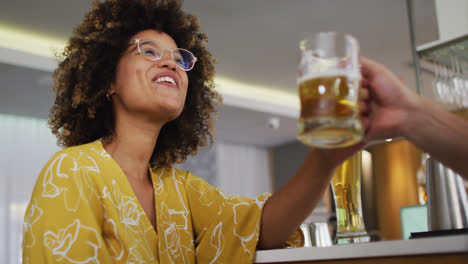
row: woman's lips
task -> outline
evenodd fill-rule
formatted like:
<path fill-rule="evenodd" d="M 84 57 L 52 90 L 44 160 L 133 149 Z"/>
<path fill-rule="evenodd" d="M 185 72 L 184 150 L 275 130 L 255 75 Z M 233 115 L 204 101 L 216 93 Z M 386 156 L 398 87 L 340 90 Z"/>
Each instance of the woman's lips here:
<path fill-rule="evenodd" d="M 169 72 L 165 72 L 163 73 L 158 74 L 152 79 L 153 83 L 156 83 L 164 85 L 171 87 L 178 88 L 178 80 L 175 74 Z"/>

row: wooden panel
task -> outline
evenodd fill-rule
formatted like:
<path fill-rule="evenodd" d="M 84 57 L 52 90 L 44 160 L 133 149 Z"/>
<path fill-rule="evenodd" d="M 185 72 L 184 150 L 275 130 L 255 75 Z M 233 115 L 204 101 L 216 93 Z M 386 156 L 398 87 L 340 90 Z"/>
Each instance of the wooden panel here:
<path fill-rule="evenodd" d="M 408 256 L 385 258 L 376 258 L 354 259 L 330 260 L 309 261 L 297 262 L 286 262 L 289 264 L 305 264 L 309 263 L 312 264 L 377 264 L 375 263 L 382 264 L 438 264 L 442 263 L 459 264 L 464 264 L 468 263 L 468 254 L 460 254 L 456 255 L 450 254 L 452 255 L 436 255 L 414 256 Z"/>
<path fill-rule="evenodd" d="M 397 240 L 402 239 L 400 217 L 400 207 L 418 204 L 417 184 L 416 173 L 419 167 L 421 158 L 421 151 L 406 140 L 398 140 L 386 144 L 376 145 L 369 149 L 372 155 L 373 174 L 375 178 L 376 201 L 376 205 L 378 228 L 384 240 Z"/>

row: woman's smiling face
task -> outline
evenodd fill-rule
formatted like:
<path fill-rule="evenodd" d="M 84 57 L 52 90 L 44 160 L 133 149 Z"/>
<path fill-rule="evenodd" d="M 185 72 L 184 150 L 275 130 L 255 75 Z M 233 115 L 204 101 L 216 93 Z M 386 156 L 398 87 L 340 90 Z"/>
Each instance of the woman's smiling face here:
<path fill-rule="evenodd" d="M 188 87 L 188 79 L 186 71 L 179 68 L 174 60 L 171 56 L 170 50 L 178 47 L 175 41 L 166 33 L 153 30 L 144 30 L 133 36 L 130 40 L 131 43 L 120 59 L 117 67 L 115 80 L 112 84 L 109 93 L 114 104 L 115 117 L 119 119 L 119 115 L 125 113 L 137 117 L 165 123 L 178 117 L 183 109 Z M 140 54 L 136 40 L 142 39 L 161 50 L 166 49 L 162 57 L 155 61 L 151 61 Z"/>

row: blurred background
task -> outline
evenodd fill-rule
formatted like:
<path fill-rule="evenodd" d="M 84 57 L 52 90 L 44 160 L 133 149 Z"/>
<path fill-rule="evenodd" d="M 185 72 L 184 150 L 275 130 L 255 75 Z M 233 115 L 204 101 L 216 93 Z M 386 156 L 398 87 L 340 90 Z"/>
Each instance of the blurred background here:
<path fill-rule="evenodd" d="M 180 166 L 231 194 L 254 197 L 263 192 L 273 192 L 287 182 L 301 163 L 308 150 L 295 139 L 299 104 L 295 79 L 299 52 L 298 43 L 302 38 L 319 31 L 335 31 L 351 33 L 359 40 L 362 54 L 386 65 L 414 90 L 416 85 L 411 49 L 410 32 L 406 0 L 292 0 L 288 1 L 272 0 L 185 0 L 184 10 L 200 17 L 202 31 L 209 35 L 209 49 L 218 59 L 216 79 L 218 89 L 224 98 L 224 105 L 220 106 L 215 145 L 203 150 Z M 57 63 L 52 54 L 64 46 L 73 29 L 81 20 L 91 4 L 90 0 L 73 1 L 69 0 L 18 0 L 0 2 L 0 235 L 0 263 L 21 263 L 21 237 L 23 217 L 35 181 L 42 167 L 59 148 L 47 125 L 48 112 L 54 100 L 51 75 Z M 368 148 L 368 178 L 363 180 L 367 228 L 379 233 L 383 239 L 401 239 L 398 220 L 378 213 L 377 207 L 395 203 L 383 188 L 392 185 L 392 181 L 384 181 L 380 185 L 375 175 L 377 171 L 392 167 L 391 158 L 400 155 L 404 160 L 398 177 L 393 177 L 403 198 L 396 202 L 397 207 L 418 203 L 416 174 L 420 164 L 421 153 L 407 142 L 393 142 Z M 448 21 L 461 6 L 466 18 L 468 7 L 465 0 L 413 0 L 415 44 L 420 45 L 440 39 L 444 30 L 440 21 Z M 329 194 L 311 215 L 309 221 L 326 221 L 332 213 Z M 434 77 L 432 72 L 423 68 L 421 77 L 423 90 L 431 97 L 431 83 Z M 393 229 L 384 229 L 389 225 L 398 225 Z M 448 23 L 451 29 L 457 21 Z M 375 158 L 375 153 L 385 153 Z"/>

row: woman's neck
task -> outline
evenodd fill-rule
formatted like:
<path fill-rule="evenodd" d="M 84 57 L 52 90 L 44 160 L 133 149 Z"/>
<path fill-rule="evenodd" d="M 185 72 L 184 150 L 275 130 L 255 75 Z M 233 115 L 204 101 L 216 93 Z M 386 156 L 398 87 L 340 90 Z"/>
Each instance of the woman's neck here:
<path fill-rule="evenodd" d="M 108 143 L 103 144 L 106 150 L 119 165 L 127 176 L 133 180 L 144 182 L 148 180 L 148 172 L 150 159 L 153 153 L 162 124 L 153 124 L 139 120 L 122 120 L 120 121 L 116 121 L 114 134 Z"/>

